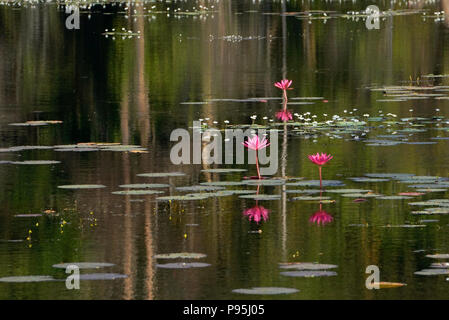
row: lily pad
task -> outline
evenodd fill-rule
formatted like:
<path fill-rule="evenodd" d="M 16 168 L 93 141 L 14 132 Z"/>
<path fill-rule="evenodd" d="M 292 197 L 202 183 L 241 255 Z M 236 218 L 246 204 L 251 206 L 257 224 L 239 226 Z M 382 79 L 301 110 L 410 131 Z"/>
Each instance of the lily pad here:
<path fill-rule="evenodd" d="M 294 197 L 290 199 L 293 201 L 316 201 L 327 200 L 331 200 L 331 198 L 329 197 L 311 196 L 302 196 L 298 197 Z"/>
<path fill-rule="evenodd" d="M 320 181 L 318 180 L 303 180 L 305 181 L 300 181 L 288 183 L 285 184 L 288 186 L 306 186 L 319 187 L 320 185 Z M 345 184 L 338 180 L 323 180 L 322 183 L 323 186 L 328 186 L 326 187 L 335 186 L 345 186 L 343 185 Z"/>
<path fill-rule="evenodd" d="M 41 214 L 16 214 L 18 215 L 14 215 L 14 217 L 23 218 L 37 217 L 41 217 L 43 215 Z"/>
<path fill-rule="evenodd" d="M 373 190 L 356 189 L 334 189 L 330 190 L 326 190 L 326 192 L 333 193 L 367 193 L 372 191 Z"/>
<path fill-rule="evenodd" d="M 424 269 L 413 273 L 416 275 L 430 276 L 435 275 L 445 275 L 449 274 L 449 270 L 447 269 L 441 269 L 436 268 L 432 269 Z"/>
<path fill-rule="evenodd" d="M 167 172 L 165 173 L 147 173 L 137 174 L 137 176 L 146 177 L 177 177 L 184 176 L 187 174 L 180 172 Z"/>
<path fill-rule="evenodd" d="M 51 276 L 12 276 L 10 277 L 4 277 L 0 278 L 0 282 L 8 282 L 17 283 L 36 282 L 54 281 L 57 279 L 55 279 Z"/>
<path fill-rule="evenodd" d="M 357 198 L 373 198 L 382 196 L 381 194 L 371 193 L 346 193 L 341 195 L 344 197 Z"/>
<path fill-rule="evenodd" d="M 246 183 L 247 182 L 235 181 L 214 181 L 210 182 L 206 182 L 200 183 L 200 185 L 211 186 L 236 186 L 245 185 Z"/>
<path fill-rule="evenodd" d="M 376 199 L 385 200 L 397 200 L 412 199 L 412 197 L 406 196 L 398 196 L 392 195 L 394 196 L 386 196 L 376 197 Z"/>
<path fill-rule="evenodd" d="M 79 279 L 82 280 L 112 280 L 128 278 L 128 276 L 124 274 L 110 273 L 93 273 L 91 274 L 80 274 Z"/>
<path fill-rule="evenodd" d="M 449 259 L 449 254 L 430 254 L 425 256 L 428 258 L 437 259 Z"/>
<path fill-rule="evenodd" d="M 11 164 L 26 165 L 42 165 L 57 164 L 61 163 L 60 161 L 50 160 L 29 160 L 25 161 L 18 161 L 10 162 Z"/>
<path fill-rule="evenodd" d="M 327 264 L 312 263 L 306 262 L 296 262 L 292 263 L 279 263 L 280 268 L 285 269 L 306 270 L 322 270 L 333 269 L 338 267 L 337 265 Z"/>
<path fill-rule="evenodd" d="M 111 263 L 95 262 L 72 262 L 70 263 L 65 263 L 55 264 L 51 267 L 65 269 L 70 265 L 74 265 L 78 267 L 80 269 L 97 269 L 105 267 L 111 267 L 115 265 Z"/>
<path fill-rule="evenodd" d="M 181 195 L 175 196 L 177 195 L 171 196 L 165 196 L 156 198 L 156 200 L 161 201 L 186 201 L 203 200 L 207 199 L 210 197 L 206 194 L 200 194 L 192 195 L 186 194 L 188 195 L 179 196 Z"/>
<path fill-rule="evenodd" d="M 281 198 L 280 195 L 274 195 L 262 194 L 258 194 L 254 195 L 251 194 L 247 195 L 240 195 L 239 198 L 249 199 L 258 200 L 278 200 Z"/>
<path fill-rule="evenodd" d="M 299 292 L 299 290 L 297 289 L 292 288 L 272 287 L 252 287 L 254 288 L 246 289 L 235 289 L 231 291 L 234 293 L 254 295 L 268 295 L 285 294 L 289 294 Z"/>
<path fill-rule="evenodd" d="M 305 277 L 309 278 L 320 277 L 337 276 L 337 273 L 332 271 L 323 271 L 319 270 L 313 271 L 305 270 L 307 271 L 293 271 L 281 272 L 280 274 L 284 276 L 295 277 Z"/>
<path fill-rule="evenodd" d="M 210 264 L 206 263 L 201 263 L 197 262 L 187 263 L 179 262 L 181 263 L 172 263 L 160 264 L 156 264 L 156 267 L 160 268 L 169 269 L 180 269 L 199 268 L 207 267 L 211 266 Z"/>
<path fill-rule="evenodd" d="M 215 191 L 222 190 L 226 189 L 224 187 L 214 186 L 194 185 L 196 186 L 191 186 L 177 187 L 176 190 L 179 191 L 189 191 L 193 192 L 208 191 Z"/>
<path fill-rule="evenodd" d="M 151 188 L 165 188 L 171 186 L 167 184 L 125 184 L 123 185 L 119 185 L 119 187 L 124 188 L 134 188 L 138 189 Z"/>
<path fill-rule="evenodd" d="M 65 189 L 96 189 L 103 188 L 107 187 L 103 185 L 91 184 L 82 184 L 78 185 L 64 185 L 58 186 L 58 188 Z"/>
<path fill-rule="evenodd" d="M 355 182 L 366 183 L 370 183 L 383 182 L 390 181 L 389 179 L 379 178 L 373 178 L 357 177 L 353 177 L 351 178 L 347 178 Z"/>
<path fill-rule="evenodd" d="M 216 168 L 218 169 L 205 169 L 201 170 L 202 172 L 209 173 L 227 173 L 244 172 L 248 170 L 246 169 L 230 169 L 220 168 L 222 169 Z"/>
<path fill-rule="evenodd" d="M 263 180 L 246 180 L 241 182 L 245 182 L 248 185 L 253 185 L 270 186 L 276 186 L 283 185 L 287 182 L 285 180 L 275 179 L 267 179 Z"/>
<path fill-rule="evenodd" d="M 112 194 L 119 195 L 149 195 L 160 194 L 164 193 L 164 191 L 154 190 L 127 190 L 123 191 L 116 191 L 112 192 Z"/>
<path fill-rule="evenodd" d="M 159 259 L 199 259 L 204 258 L 208 255 L 200 253 L 196 253 L 180 252 L 182 253 L 177 253 L 159 254 L 155 255 L 154 258 Z"/>

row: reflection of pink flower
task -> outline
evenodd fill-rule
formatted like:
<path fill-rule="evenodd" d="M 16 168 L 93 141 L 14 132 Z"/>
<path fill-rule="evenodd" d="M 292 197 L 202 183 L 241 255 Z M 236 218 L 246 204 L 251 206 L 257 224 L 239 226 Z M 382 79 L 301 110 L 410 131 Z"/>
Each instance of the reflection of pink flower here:
<path fill-rule="evenodd" d="M 326 153 L 320 153 L 322 154 L 317 153 L 316 155 L 310 155 L 308 156 L 309 160 L 313 162 L 315 164 L 321 166 L 325 164 L 333 158 L 334 157 L 329 154 L 328 156 Z"/>
<path fill-rule="evenodd" d="M 245 216 L 248 216 L 250 222 L 252 220 L 258 223 L 262 220 L 265 221 L 268 219 L 269 214 L 269 210 L 265 208 L 262 206 L 258 206 L 256 205 L 255 207 L 248 209 L 247 209 L 243 212 Z"/>
<path fill-rule="evenodd" d="M 291 90 L 293 88 L 289 88 L 292 83 L 292 80 L 285 79 L 278 82 L 277 82 L 273 85 L 282 90 L 287 90 L 287 89 Z"/>
<path fill-rule="evenodd" d="M 276 112 L 276 118 L 282 121 L 286 121 L 291 120 L 293 119 L 292 114 L 290 111 L 286 110 L 283 110 Z"/>
<path fill-rule="evenodd" d="M 327 212 L 323 211 L 320 210 L 315 213 L 309 218 L 309 222 L 315 223 L 319 225 L 324 225 L 329 223 L 333 221 L 333 217 L 329 214 Z"/>

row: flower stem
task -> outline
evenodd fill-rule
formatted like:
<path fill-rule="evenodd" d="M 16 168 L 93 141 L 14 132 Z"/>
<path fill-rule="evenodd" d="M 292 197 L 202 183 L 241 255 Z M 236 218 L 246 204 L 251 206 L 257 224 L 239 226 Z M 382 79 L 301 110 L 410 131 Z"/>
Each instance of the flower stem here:
<path fill-rule="evenodd" d="M 322 190 L 322 168 L 323 167 L 319 166 L 319 171 L 320 185 L 320 190 Z"/>
<path fill-rule="evenodd" d="M 256 149 L 256 166 L 258 175 L 258 179 L 261 180 L 260 169 L 259 171 L 258 156 L 258 152 Z"/>
<path fill-rule="evenodd" d="M 287 93 L 285 89 L 283 91 L 285 106 L 285 110 L 286 108 L 286 104 L 288 100 L 287 95 Z"/>

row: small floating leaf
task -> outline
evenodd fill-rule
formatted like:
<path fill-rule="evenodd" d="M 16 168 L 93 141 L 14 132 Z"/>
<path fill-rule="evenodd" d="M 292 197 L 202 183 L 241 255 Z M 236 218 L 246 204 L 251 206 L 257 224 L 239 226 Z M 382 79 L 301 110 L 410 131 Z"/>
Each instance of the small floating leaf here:
<path fill-rule="evenodd" d="M 312 263 L 306 262 L 296 262 L 292 263 L 279 263 L 280 268 L 285 269 L 306 270 L 322 270 L 333 269 L 338 267 L 337 265 L 327 264 Z"/>
<path fill-rule="evenodd" d="M 248 195 L 242 195 L 238 197 L 241 198 L 257 200 L 278 200 L 281 198 L 280 195 L 274 195 L 262 194 L 258 194 L 254 195 L 250 194 Z"/>
<path fill-rule="evenodd" d="M 119 185 L 119 187 L 124 188 L 134 188 L 138 189 L 151 188 L 165 188 L 171 186 L 167 184 L 125 184 L 123 185 Z"/>
<path fill-rule="evenodd" d="M 449 270 L 445 269 L 441 269 L 435 268 L 433 269 L 425 269 L 415 272 L 413 274 L 426 276 L 439 275 L 445 275 L 449 274 Z"/>
<path fill-rule="evenodd" d="M 50 276 L 13 276 L 9 277 L 4 277 L 0 278 L 0 282 L 10 282 L 17 283 L 36 282 L 53 281 L 57 280 Z"/>
<path fill-rule="evenodd" d="M 426 255 L 426 257 L 434 259 L 449 259 L 449 254 L 428 254 L 430 255 Z"/>
<path fill-rule="evenodd" d="M 281 272 L 280 274 L 285 276 L 294 277 L 305 277 L 309 278 L 310 277 L 322 277 L 333 276 L 337 276 L 337 273 L 332 271 L 322 271 L 318 270 L 316 271 L 295 271 Z"/>
<path fill-rule="evenodd" d="M 204 258 L 208 255 L 200 253 L 193 253 L 184 252 L 180 253 L 176 253 L 160 254 L 155 255 L 154 258 L 159 259 L 197 259 Z"/>
<path fill-rule="evenodd" d="M 202 172 L 209 173 L 227 173 L 244 172 L 248 170 L 246 169 L 232 169 L 219 168 L 215 169 L 205 169 L 201 170 Z"/>
<path fill-rule="evenodd" d="M 79 279 L 82 280 L 110 280 L 123 279 L 128 277 L 127 275 L 114 273 L 93 273 L 91 274 L 80 274 Z"/>
<path fill-rule="evenodd" d="M 11 164 L 26 165 L 42 165 L 57 164 L 61 163 L 60 161 L 50 160 L 29 160 L 25 161 L 18 161 L 10 162 Z"/>
<path fill-rule="evenodd" d="M 211 265 L 207 263 L 200 263 L 196 262 L 188 263 L 183 263 L 179 262 L 181 263 L 172 263 L 160 264 L 156 264 L 156 267 L 160 268 L 171 269 L 180 269 L 199 268 L 208 267 Z"/>
<path fill-rule="evenodd" d="M 146 177 L 176 177 L 185 176 L 185 173 L 179 172 L 168 172 L 166 173 L 147 173 L 137 174 L 137 176 Z"/>
<path fill-rule="evenodd" d="M 154 190 L 126 190 L 124 191 L 116 191 L 112 192 L 112 194 L 119 195 L 151 195 L 164 193 L 164 191 Z"/>
<path fill-rule="evenodd" d="M 254 288 L 246 289 L 236 289 L 232 290 L 233 293 L 246 294 L 262 295 L 266 295 L 285 294 L 289 294 L 299 292 L 299 290 L 297 289 L 292 288 L 272 287 L 252 287 Z"/>
<path fill-rule="evenodd" d="M 96 189 L 103 188 L 107 187 L 103 185 L 89 184 L 82 184 L 78 185 L 64 185 L 58 186 L 58 188 L 65 189 Z"/>
<path fill-rule="evenodd" d="M 111 267 L 115 265 L 111 263 L 95 262 L 72 262 L 70 263 L 65 263 L 55 264 L 51 267 L 65 269 L 70 265 L 74 265 L 78 267 L 80 269 L 97 269 L 105 267 Z"/>

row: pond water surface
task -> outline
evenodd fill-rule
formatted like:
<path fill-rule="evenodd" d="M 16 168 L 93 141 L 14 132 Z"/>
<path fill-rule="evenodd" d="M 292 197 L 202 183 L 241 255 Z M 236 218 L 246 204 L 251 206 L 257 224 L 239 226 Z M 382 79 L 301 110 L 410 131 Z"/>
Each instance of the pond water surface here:
<path fill-rule="evenodd" d="M 445 2 L 366 2 L 232 1 L 117 3 L 81 8 L 79 30 L 69 30 L 64 26 L 68 13 L 55 3 L 2 3 L 0 12 L 0 299 L 430 299 L 449 299 L 448 268 L 431 268 L 431 264 L 446 261 L 426 256 L 449 253 L 448 200 L 414 206 L 409 203 L 448 198 L 449 136 L 449 25 L 440 11 L 446 8 Z M 257 175 L 253 164 L 219 165 L 174 165 L 170 160 L 170 133 L 177 128 L 192 130 L 193 121 L 200 119 L 211 129 L 256 124 L 279 129 L 279 165 L 276 185 L 260 185 L 259 194 L 278 195 L 270 200 L 257 200 L 237 194 L 215 194 L 201 199 L 161 201 L 157 197 L 214 191 L 175 189 L 207 182 L 226 181 L 240 182 L 245 177 Z M 53 265 L 74 262 L 97 262 L 114 264 L 82 270 L 80 290 L 68 290 L 65 285 L 66 271 Z M 324 180 L 333 180 L 322 195 L 334 202 L 298 197 L 319 196 L 317 183 L 318 169 L 306 156 L 320 151 L 335 156 L 323 169 Z M 276 124 L 275 114 L 281 107 L 281 91 L 272 84 L 284 78 L 293 79 L 288 108 L 294 115 L 290 125 Z M 363 17 L 346 17 L 347 12 L 364 10 L 371 3 L 388 12 L 379 20 L 379 29 L 368 30 Z M 406 283 L 403 287 L 368 290 L 365 285 L 367 265 L 379 266 L 380 281 Z M 307 278 L 300 268 L 286 269 L 292 261 L 335 265 Z M 239 290 L 255 287 L 280 287 L 296 289 L 280 295 L 248 295 Z M 48 276 L 61 281 L 1 282 L 11 276 Z M 223 186 L 228 190 L 257 190 L 257 184 Z M 155 256 L 163 253 L 201 253 L 193 258 Z M 220 173 L 201 171 L 213 168 L 245 169 L 249 171 Z M 119 192 L 133 189 L 162 191 L 156 194 L 134 194 Z M 185 173 L 168 177 L 139 176 L 140 173 Z M 414 274 L 423 269 L 442 270 L 440 275 Z M 70 185 L 99 185 L 91 188 L 71 188 Z M 157 186 L 122 186 L 126 184 L 162 184 Z M 52 160 L 48 163 L 23 162 L 33 160 Z M 331 190 L 357 194 L 351 197 Z M 365 175 L 371 173 L 408 175 Z"/>

